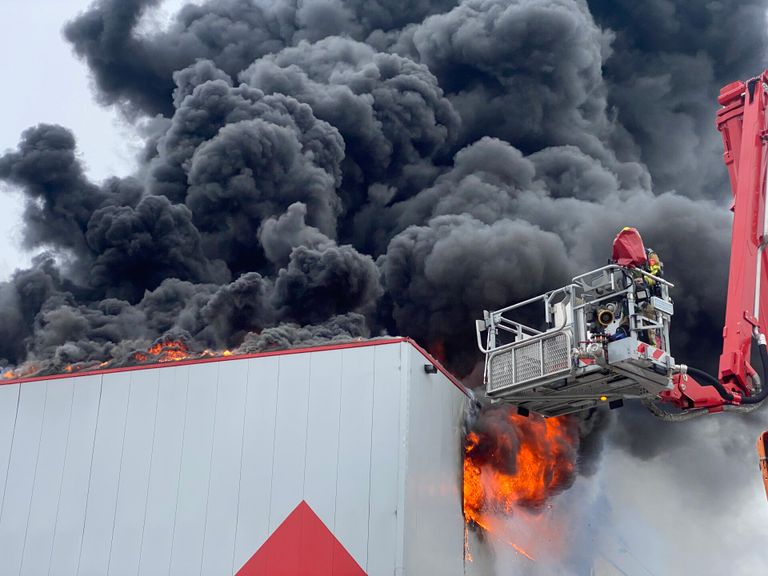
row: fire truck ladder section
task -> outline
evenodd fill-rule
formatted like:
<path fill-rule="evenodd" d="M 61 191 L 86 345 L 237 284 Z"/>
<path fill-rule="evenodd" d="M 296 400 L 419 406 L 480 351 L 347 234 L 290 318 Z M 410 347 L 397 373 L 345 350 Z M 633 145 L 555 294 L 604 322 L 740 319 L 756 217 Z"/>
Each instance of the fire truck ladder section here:
<path fill-rule="evenodd" d="M 613 408 L 622 405 L 624 399 L 651 399 L 672 388 L 672 375 L 686 369 L 676 365 L 669 349 L 669 328 L 674 309 L 669 294 L 672 284 L 643 270 L 611 264 L 574 278 L 569 285 L 496 311 L 484 311 L 484 319 L 476 321 L 477 343 L 485 358 L 484 380 L 487 398 L 493 403 L 500 402 L 517 405 L 520 413 L 535 412 L 548 417 L 578 412 L 606 402 Z M 533 308 L 543 305 L 544 321 L 538 329 L 524 323 L 536 315 Z"/>

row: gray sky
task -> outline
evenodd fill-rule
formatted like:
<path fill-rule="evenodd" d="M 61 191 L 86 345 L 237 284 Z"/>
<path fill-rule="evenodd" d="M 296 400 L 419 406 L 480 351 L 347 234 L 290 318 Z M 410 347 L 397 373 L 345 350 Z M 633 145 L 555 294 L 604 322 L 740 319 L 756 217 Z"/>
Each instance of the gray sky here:
<path fill-rule="evenodd" d="M 91 178 L 100 180 L 110 175 L 124 175 L 132 171 L 137 144 L 132 131 L 113 110 L 102 107 L 96 103 L 90 85 L 86 66 L 75 58 L 60 32 L 64 24 L 90 4 L 90 0 L 1 0 L 0 5 L 0 22 L 4 23 L 0 37 L 0 53 L 4 55 L 0 65 L 0 71 L 7 84 L 0 92 L 0 110 L 13 111 L 0 120 L 0 152 L 15 147 L 22 131 L 38 123 L 57 123 L 74 130 L 82 158 Z M 4 191 L 0 196 L 0 279 L 7 278 L 12 271 L 28 262 L 30 256 L 20 248 L 20 216 L 22 208 L 19 196 Z M 169 13 L 181 0 L 164 3 L 164 13 Z"/>

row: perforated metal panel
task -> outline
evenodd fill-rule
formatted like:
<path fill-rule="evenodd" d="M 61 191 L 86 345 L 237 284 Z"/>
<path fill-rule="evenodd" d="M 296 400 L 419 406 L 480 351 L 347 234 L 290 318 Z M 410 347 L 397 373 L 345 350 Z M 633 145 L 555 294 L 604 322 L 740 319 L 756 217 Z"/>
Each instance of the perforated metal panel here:
<path fill-rule="evenodd" d="M 543 340 L 544 374 L 549 375 L 561 371 L 570 369 L 570 348 L 568 336 L 564 333 L 560 333 L 554 337 Z"/>
<path fill-rule="evenodd" d="M 490 367 L 489 388 L 492 390 L 501 389 L 514 385 L 514 351 L 510 350 L 496 355 L 491 359 Z"/>
<path fill-rule="evenodd" d="M 538 379 L 551 377 L 570 370 L 570 338 L 568 332 L 559 332 L 548 336 L 533 338 L 494 354 L 489 360 L 488 391 L 492 392 L 534 381 Z"/>
<path fill-rule="evenodd" d="M 514 349 L 514 380 L 516 384 L 528 381 L 542 376 L 541 341 L 537 341 L 524 345 Z"/>

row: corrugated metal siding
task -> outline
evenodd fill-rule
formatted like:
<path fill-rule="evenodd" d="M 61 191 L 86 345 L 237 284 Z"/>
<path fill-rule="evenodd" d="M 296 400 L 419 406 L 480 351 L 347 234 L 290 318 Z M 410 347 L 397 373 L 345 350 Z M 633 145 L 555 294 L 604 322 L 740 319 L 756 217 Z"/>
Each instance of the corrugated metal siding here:
<path fill-rule="evenodd" d="M 426 374 L 424 370 L 425 358 L 410 347 L 409 385 L 410 389 L 408 415 L 409 420 L 408 457 L 405 484 L 406 493 L 405 560 L 408 575 L 437 574 L 444 576 L 456 576 L 464 573 L 464 523 L 461 505 L 462 445 L 462 427 L 465 398 L 452 386 L 448 385 L 443 378 Z"/>
<path fill-rule="evenodd" d="M 424 357 L 407 342 L 173 367 L 0 386 L 0 574 L 43 574 L 80 575 L 235 574 L 303 499 L 369 575 L 462 574 L 463 526 L 460 507 L 460 453 L 458 433 L 465 396 L 443 376 L 423 373 Z M 327 553 L 317 562 L 334 562 L 330 544 Z"/>

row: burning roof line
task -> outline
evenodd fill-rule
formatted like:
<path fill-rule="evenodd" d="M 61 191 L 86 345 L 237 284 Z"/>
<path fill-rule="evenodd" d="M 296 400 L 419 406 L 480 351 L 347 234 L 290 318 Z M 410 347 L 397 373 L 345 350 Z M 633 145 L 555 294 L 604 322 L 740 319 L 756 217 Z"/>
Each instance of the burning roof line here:
<path fill-rule="evenodd" d="M 306 353 L 394 344 L 404 342 L 410 344 L 430 362 L 441 373 L 450 380 L 452 384 L 469 397 L 473 396 L 466 387 L 437 360 L 415 341 L 407 337 L 385 337 L 383 338 L 362 340 L 358 341 L 283 349 L 247 354 L 238 354 L 191 358 L 175 361 L 167 361 L 92 370 L 88 370 L 56 374 L 15 378 L 4 380 L 0 379 L 0 386 L 69 378 L 81 377 L 142 370 L 173 367 L 227 361 Z"/>

